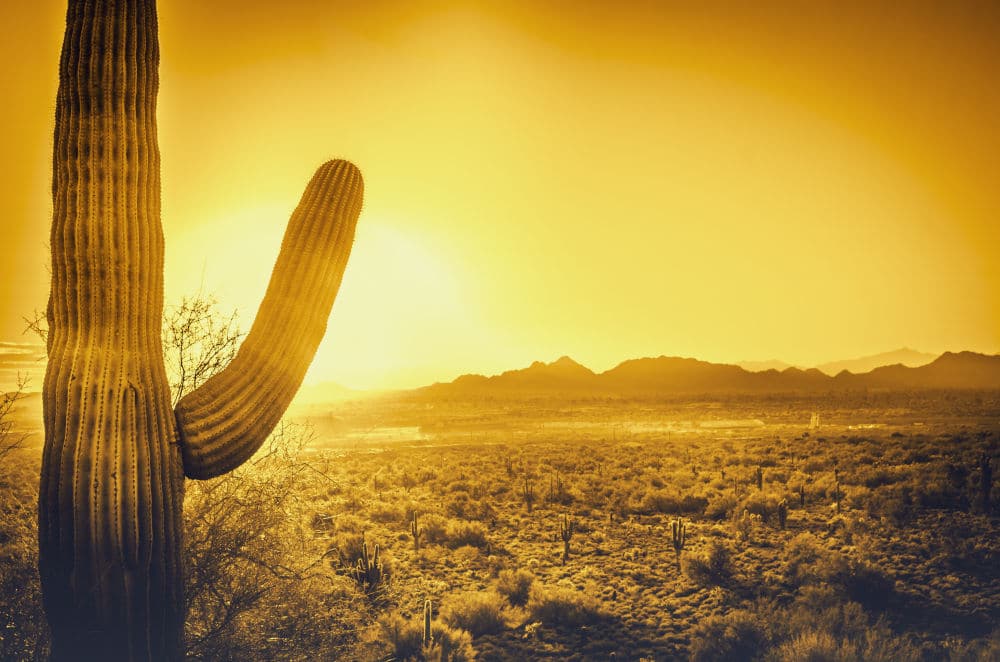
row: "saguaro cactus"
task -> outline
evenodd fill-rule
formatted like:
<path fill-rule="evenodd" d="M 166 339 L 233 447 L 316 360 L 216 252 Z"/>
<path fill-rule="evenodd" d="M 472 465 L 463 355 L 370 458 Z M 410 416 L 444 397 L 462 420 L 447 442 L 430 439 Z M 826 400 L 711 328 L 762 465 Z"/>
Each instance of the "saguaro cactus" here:
<path fill-rule="evenodd" d="M 574 524 L 571 518 L 567 515 L 564 515 L 560 523 L 560 537 L 564 544 L 562 560 L 563 565 L 567 563 L 570 555 L 570 541 L 574 532 Z"/>
<path fill-rule="evenodd" d="M 414 545 L 414 551 L 419 551 L 420 547 L 420 530 L 418 520 L 418 515 L 416 511 L 413 511 L 410 529 Z"/>
<path fill-rule="evenodd" d="M 39 501 L 39 566 L 54 659 L 180 659 L 184 616 L 181 507 L 184 475 L 203 479 L 231 470 L 253 454 L 274 427 L 298 387 L 321 338 L 348 258 L 362 198 L 362 179 L 356 167 L 340 160 L 321 165 L 291 217 L 269 287 L 253 327 L 231 366 L 188 395 L 172 411 L 160 340 L 163 282 L 163 239 L 160 221 L 160 169 L 155 117 L 159 58 L 155 0 L 70 0 L 59 72 L 53 159 L 52 283 L 47 313 L 49 361 L 43 390 L 45 437 Z"/>
<path fill-rule="evenodd" d="M 681 554 L 686 542 L 686 523 L 681 519 L 674 519 L 671 523 L 671 541 L 675 552 L 678 569 L 681 567 Z"/>

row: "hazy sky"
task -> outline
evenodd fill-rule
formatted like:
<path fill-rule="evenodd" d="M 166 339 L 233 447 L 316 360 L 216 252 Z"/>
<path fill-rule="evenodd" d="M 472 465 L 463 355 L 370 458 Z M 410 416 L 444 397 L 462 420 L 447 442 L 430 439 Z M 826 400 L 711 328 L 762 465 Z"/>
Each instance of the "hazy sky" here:
<path fill-rule="evenodd" d="M 366 200 L 351 261 L 325 339 L 306 381 L 333 380 L 353 387 L 414 386 L 472 371 L 489 373 L 567 354 L 598 370 L 630 357 L 665 354 L 725 361 L 777 358 L 804 365 L 896 348 L 1000 350 L 1000 85 L 1000 4 L 993 2 L 588 3 L 584 2 L 391 2 L 160 0 L 161 76 L 159 116 L 168 303 L 200 289 L 216 295 L 224 309 L 238 308 L 246 328 L 263 294 L 287 219 L 314 168 L 328 157 L 349 157 L 366 177 Z M 0 3 L 0 83 L 5 91 L 0 191 L 0 342 L 23 342 L 21 316 L 46 304 L 52 119 L 65 5 L 41 1 Z"/>

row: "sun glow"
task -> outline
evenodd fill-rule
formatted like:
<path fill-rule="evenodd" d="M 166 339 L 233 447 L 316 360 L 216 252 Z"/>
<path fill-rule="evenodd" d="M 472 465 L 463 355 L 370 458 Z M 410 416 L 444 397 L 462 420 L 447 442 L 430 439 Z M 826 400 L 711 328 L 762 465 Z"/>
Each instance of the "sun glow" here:
<path fill-rule="evenodd" d="M 370 387 L 416 386 L 468 372 L 492 373 L 567 354 L 598 371 L 631 357 L 671 354 L 728 362 L 775 357 L 803 366 L 909 346 L 930 352 L 963 349 L 992 353 L 1000 349 L 1000 197 L 996 192 L 1000 87 L 994 85 L 999 12 L 987 2 L 974 12 L 960 3 L 925 3 L 898 11 L 867 2 L 831 13 L 815 3 L 757 3 L 712 9 L 712 3 L 466 3 L 442 1 L 357 5 L 297 0 L 276 14 L 273 3 L 177 0 L 161 6 L 161 85 L 157 111 L 162 162 L 167 303 L 198 292 L 218 298 L 221 311 L 237 308 L 247 328 L 265 291 L 287 219 L 316 166 L 332 157 L 349 158 L 363 170 L 367 190 L 356 245 L 325 340 L 306 380 Z M 0 243 L 9 248 L 0 264 L 0 342 L 21 340 L 22 316 L 45 306 L 51 122 L 64 2 L 4 3 L 8 32 L 6 81 L 20 101 L 0 108 L 0 122 L 12 128 L 6 178 L 0 178 Z"/>
<path fill-rule="evenodd" d="M 325 337 L 306 379 L 307 384 L 330 380 L 354 388 L 390 387 L 420 384 L 413 379 L 432 366 L 429 357 L 444 349 L 456 323 L 466 328 L 466 334 L 476 332 L 465 287 L 467 280 L 430 240 L 406 229 L 405 224 L 364 217 L 358 228 L 354 247 Z M 449 327 L 449 334 L 442 334 L 442 327 Z"/>

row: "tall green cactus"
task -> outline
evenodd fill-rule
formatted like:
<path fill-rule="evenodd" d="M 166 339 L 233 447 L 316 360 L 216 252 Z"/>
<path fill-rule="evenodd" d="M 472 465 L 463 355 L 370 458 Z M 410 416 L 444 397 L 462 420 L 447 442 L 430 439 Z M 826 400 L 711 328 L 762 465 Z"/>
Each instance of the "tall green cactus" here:
<path fill-rule="evenodd" d="M 208 478 L 232 469 L 252 455 L 274 427 L 299 385 L 320 340 L 349 255 L 362 198 L 362 179 L 356 167 L 343 161 L 327 162 L 315 173 L 290 221 L 268 290 L 251 331 L 231 366 L 188 395 L 172 410 L 160 339 L 163 298 L 163 239 L 160 221 L 160 169 L 155 116 L 159 57 L 155 0 L 69 0 L 56 103 L 53 163 L 52 280 L 48 311 L 48 364 L 43 391 L 45 434 L 39 505 L 39 563 L 45 610 L 51 627 L 53 659 L 180 659 L 185 611 L 182 550 L 183 477 Z"/>

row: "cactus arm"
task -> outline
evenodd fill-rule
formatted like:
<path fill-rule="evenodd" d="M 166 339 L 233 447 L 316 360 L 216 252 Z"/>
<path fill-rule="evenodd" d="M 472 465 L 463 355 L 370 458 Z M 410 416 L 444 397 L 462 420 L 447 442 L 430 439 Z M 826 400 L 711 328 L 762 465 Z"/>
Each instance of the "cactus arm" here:
<path fill-rule="evenodd" d="M 289 222 L 267 291 L 250 332 L 229 366 L 180 400 L 175 410 L 186 476 L 199 479 L 214 477 L 239 466 L 257 450 L 276 425 L 298 389 L 326 329 L 326 324 L 349 257 L 363 195 L 362 177 L 356 167 L 345 161 L 332 161 L 321 166 L 311 180 Z"/>

